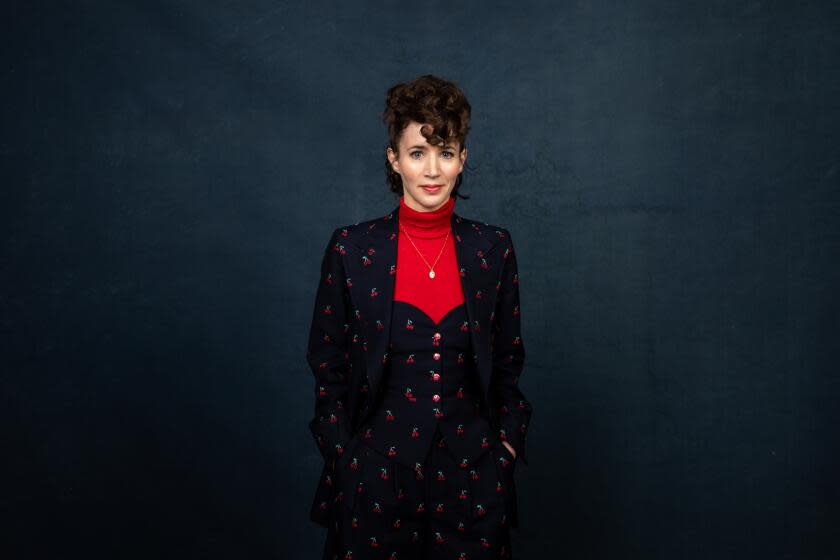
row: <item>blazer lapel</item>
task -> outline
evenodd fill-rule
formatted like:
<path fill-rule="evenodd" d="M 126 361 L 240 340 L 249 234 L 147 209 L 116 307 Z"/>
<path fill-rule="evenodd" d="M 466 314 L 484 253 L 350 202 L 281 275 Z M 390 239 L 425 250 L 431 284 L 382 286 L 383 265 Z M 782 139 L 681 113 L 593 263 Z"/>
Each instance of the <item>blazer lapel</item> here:
<path fill-rule="evenodd" d="M 452 220 L 459 271 L 469 322 L 471 338 L 474 350 L 474 356 L 481 385 L 486 397 L 488 396 L 492 367 L 490 341 L 490 332 L 497 294 L 496 285 L 501 272 L 500 267 L 492 266 L 491 249 L 495 244 L 489 229 L 474 222 L 468 222 L 453 212 Z"/>
<path fill-rule="evenodd" d="M 391 213 L 370 223 L 365 234 L 358 239 L 358 254 L 348 255 L 348 272 L 351 293 L 360 319 L 364 321 L 366 340 L 366 366 L 370 397 L 377 395 L 382 373 L 390 358 L 389 351 L 391 320 L 396 273 L 399 209 L 398 205 Z M 491 251 L 498 239 L 490 228 L 465 219 L 453 212 L 451 219 L 460 279 L 470 326 L 470 334 L 481 385 L 487 397 L 492 369 L 490 342 L 490 334 L 497 293 L 496 287 L 501 271 L 500 260 L 492 258 Z"/>

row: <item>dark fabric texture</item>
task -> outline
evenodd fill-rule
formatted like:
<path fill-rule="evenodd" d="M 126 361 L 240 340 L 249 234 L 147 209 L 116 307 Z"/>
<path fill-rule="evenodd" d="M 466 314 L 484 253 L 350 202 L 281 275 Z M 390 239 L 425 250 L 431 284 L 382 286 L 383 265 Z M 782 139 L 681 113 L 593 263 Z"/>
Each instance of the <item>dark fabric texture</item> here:
<path fill-rule="evenodd" d="M 492 430 L 482 411 L 477 376 L 473 365 L 466 313 L 463 303 L 451 309 L 436 326 L 421 310 L 408 303 L 396 301 L 393 308 L 391 336 L 391 358 L 383 386 L 382 395 L 371 418 L 361 429 L 363 438 L 367 444 L 396 461 L 410 467 L 424 460 L 437 428 L 445 435 L 443 442 L 461 466 L 469 466 L 496 441 L 498 432 Z"/>
<path fill-rule="evenodd" d="M 431 345 L 433 331 L 427 331 L 430 319 L 414 312 L 409 303 L 393 301 L 399 206 L 387 216 L 335 230 L 325 250 L 312 319 L 307 357 L 315 378 L 315 414 L 309 425 L 325 462 L 311 508 L 311 519 L 327 528 L 330 524 L 330 505 L 335 498 L 335 462 L 342 457 L 351 438 L 357 436 L 370 418 L 382 418 L 387 409 L 379 405 L 388 398 L 388 373 L 395 364 L 405 365 L 406 351 L 425 339 Z M 461 309 L 453 308 L 453 313 L 464 312 L 454 333 L 453 324 L 447 323 L 446 341 L 452 336 L 460 352 L 441 354 L 463 386 L 465 399 L 458 399 L 459 383 L 445 399 L 453 405 L 454 418 L 462 418 L 470 441 L 459 448 L 465 467 L 489 444 L 503 438 L 513 446 L 517 459 L 526 462 L 525 439 L 532 408 L 518 387 L 526 353 L 521 339 L 518 276 L 510 233 L 503 228 L 466 219 L 452 213 L 451 222 L 461 283 L 465 301 Z M 392 333 L 410 319 L 404 313 L 413 313 L 419 338 L 393 338 Z M 444 432 L 455 446 L 457 425 L 446 422 Z M 430 369 L 430 352 L 418 353 L 420 364 Z M 402 415 L 409 400 L 398 401 L 394 415 Z M 412 456 L 418 458 L 423 450 L 418 446 Z M 428 416 L 423 424 L 440 418 Z M 480 416 L 475 418 L 475 402 Z M 472 408 L 462 406 L 472 401 Z"/>
<path fill-rule="evenodd" d="M 515 464 L 509 451 L 500 445 L 494 446 L 469 468 L 463 468 L 442 443 L 443 435 L 437 430 L 428 454 L 416 467 L 405 466 L 374 450 L 359 438 L 354 439 L 346 457 L 339 461 L 336 473 L 337 495 L 331 506 L 334 522 L 329 526 L 322 560 L 348 560 L 371 559 L 393 560 L 416 559 L 512 559 L 510 529 L 515 511 L 515 498 L 512 481 Z"/>

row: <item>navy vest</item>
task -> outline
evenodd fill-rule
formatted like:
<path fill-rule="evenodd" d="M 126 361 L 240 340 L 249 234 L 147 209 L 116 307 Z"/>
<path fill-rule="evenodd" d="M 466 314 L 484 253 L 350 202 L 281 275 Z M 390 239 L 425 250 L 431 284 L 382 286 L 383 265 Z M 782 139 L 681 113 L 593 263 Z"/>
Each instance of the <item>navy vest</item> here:
<path fill-rule="evenodd" d="M 483 452 L 495 443 L 489 423 L 482 412 L 481 391 L 473 357 L 466 306 L 462 303 L 450 310 L 436 326 L 427 314 L 411 303 L 395 300 L 393 303 L 388 364 L 383 373 L 382 391 L 370 417 L 360 429 L 362 439 L 370 446 L 403 465 L 413 467 L 423 463 L 432 444 L 447 448 L 461 468 L 473 464 Z"/>

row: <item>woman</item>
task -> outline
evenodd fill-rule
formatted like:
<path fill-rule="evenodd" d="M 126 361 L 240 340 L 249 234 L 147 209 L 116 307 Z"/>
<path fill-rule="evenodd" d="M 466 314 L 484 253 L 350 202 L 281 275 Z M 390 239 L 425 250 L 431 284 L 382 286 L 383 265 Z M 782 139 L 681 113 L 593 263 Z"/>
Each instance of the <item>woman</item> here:
<path fill-rule="evenodd" d="M 328 528 L 324 560 L 448 558 L 452 559 L 511 558 L 509 529 L 518 526 L 514 475 L 515 463 L 525 460 L 525 439 L 532 408 L 517 386 L 525 355 L 521 338 L 517 262 L 508 230 L 461 217 L 454 212 L 465 161 L 471 107 L 456 84 L 427 75 L 389 89 L 383 118 L 389 127 L 386 172 L 392 191 L 399 196 L 399 205 L 387 216 L 335 229 L 325 251 L 306 356 L 316 379 L 316 407 L 310 426 L 325 462 L 311 512 L 312 519 Z"/>

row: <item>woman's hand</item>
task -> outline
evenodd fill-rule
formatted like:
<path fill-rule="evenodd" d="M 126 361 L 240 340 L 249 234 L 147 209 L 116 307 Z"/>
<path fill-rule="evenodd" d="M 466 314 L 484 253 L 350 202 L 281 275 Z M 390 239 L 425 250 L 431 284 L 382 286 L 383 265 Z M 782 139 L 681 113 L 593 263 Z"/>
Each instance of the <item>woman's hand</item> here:
<path fill-rule="evenodd" d="M 516 459 L 516 453 L 513 448 L 508 442 L 504 441 L 500 442 L 509 450 L 512 456 Z"/>

